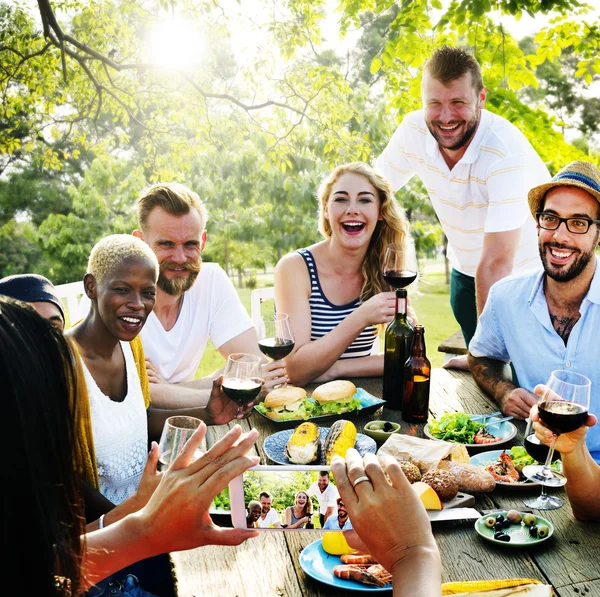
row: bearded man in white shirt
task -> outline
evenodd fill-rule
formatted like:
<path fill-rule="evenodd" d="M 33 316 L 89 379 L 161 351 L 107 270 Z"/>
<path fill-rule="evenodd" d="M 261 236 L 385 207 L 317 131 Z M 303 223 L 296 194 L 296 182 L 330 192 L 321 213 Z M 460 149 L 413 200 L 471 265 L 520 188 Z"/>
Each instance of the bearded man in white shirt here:
<path fill-rule="evenodd" d="M 437 50 L 425 65 L 422 82 L 423 109 L 407 114 L 375 165 L 390 179 L 394 191 L 401 188 L 417 173 L 426 189 L 448 241 L 448 257 L 452 265 L 451 290 L 451 306 L 468 345 L 475 332 L 478 314 L 482 312 L 490 288 L 495 282 L 511 273 L 541 267 L 537 250 L 535 223 L 529 217 L 527 199 L 528 189 L 548 181 L 550 177 L 546 167 L 524 135 L 507 120 L 484 109 L 487 92 L 482 79 L 479 65 L 473 56 L 462 49 L 445 46 Z M 467 368 L 466 357 L 461 357 L 452 364 Z"/>
<path fill-rule="evenodd" d="M 141 336 L 145 354 L 153 406 L 160 408 L 177 408 L 206 405 L 210 419 L 221 424 L 235 418 L 243 418 L 251 412 L 252 404 L 239 408 L 221 392 L 219 381 L 212 378 L 193 380 L 209 339 L 225 359 L 232 353 L 242 352 L 260 355 L 256 330 L 233 285 L 221 267 L 215 263 L 202 263 L 201 255 L 206 243 L 207 211 L 198 195 L 186 187 L 176 183 L 158 183 L 146 189 L 138 201 L 137 210 L 139 228 L 133 234 L 146 242 L 157 256 L 160 268 L 155 306 L 142 331 Z M 287 380 L 283 360 L 263 364 L 264 391 Z"/>

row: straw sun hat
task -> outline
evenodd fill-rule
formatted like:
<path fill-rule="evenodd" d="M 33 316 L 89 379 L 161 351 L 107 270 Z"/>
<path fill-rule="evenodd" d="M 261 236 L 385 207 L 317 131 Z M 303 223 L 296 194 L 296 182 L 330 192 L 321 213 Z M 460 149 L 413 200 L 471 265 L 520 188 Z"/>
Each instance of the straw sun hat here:
<path fill-rule="evenodd" d="M 575 186 L 583 189 L 591 195 L 600 203 L 600 172 L 596 166 L 588 162 L 580 161 L 574 161 L 566 166 L 552 178 L 550 182 L 535 187 L 528 192 L 528 201 L 531 212 L 534 218 L 536 213 L 540 211 L 541 204 L 547 192 L 551 189 L 560 186 Z"/>

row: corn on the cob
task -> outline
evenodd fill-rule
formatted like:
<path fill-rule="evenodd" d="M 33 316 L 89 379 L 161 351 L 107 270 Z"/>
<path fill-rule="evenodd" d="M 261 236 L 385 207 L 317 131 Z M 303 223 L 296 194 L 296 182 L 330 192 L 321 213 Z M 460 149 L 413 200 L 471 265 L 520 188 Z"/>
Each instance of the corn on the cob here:
<path fill-rule="evenodd" d="M 327 465 L 331 464 L 332 459 L 335 454 L 339 454 L 341 457 L 345 457 L 347 449 L 354 447 L 356 440 L 357 433 L 355 425 L 351 422 L 343 419 L 337 421 L 331 426 L 324 443 L 325 460 Z"/>
<path fill-rule="evenodd" d="M 286 452 L 289 459 L 292 463 L 299 464 L 308 464 L 317 460 L 319 455 L 320 441 L 320 432 L 318 427 L 314 423 L 308 422 L 304 422 L 295 429 L 286 446 Z"/>

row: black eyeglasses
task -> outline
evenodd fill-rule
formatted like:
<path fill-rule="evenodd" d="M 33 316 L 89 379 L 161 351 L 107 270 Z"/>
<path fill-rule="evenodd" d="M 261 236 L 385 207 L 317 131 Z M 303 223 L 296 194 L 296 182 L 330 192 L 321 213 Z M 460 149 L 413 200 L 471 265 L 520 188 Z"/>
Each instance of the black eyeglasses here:
<path fill-rule="evenodd" d="M 600 224 L 600 220 L 594 220 L 586 218 L 580 218 L 576 217 L 568 218 L 562 218 L 550 213 L 538 212 L 536 215 L 537 221 L 540 227 L 547 230 L 555 230 L 564 222 L 568 231 L 574 234 L 586 234 L 592 224 Z"/>

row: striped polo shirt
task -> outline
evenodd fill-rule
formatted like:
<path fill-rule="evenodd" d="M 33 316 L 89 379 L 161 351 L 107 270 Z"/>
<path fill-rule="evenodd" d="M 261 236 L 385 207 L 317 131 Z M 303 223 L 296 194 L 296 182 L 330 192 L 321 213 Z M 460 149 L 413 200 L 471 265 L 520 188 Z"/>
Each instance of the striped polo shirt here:
<path fill-rule="evenodd" d="M 423 182 L 448 241 L 448 256 L 453 268 L 466 275 L 474 276 L 481 257 L 484 234 L 521 229 L 521 235 L 513 266 L 513 273 L 541 267 L 535 222 L 529 211 L 527 199 L 528 190 L 551 179 L 548 170 L 527 139 L 515 126 L 505 119 L 485 110 L 481 110 L 481 119 L 475 135 L 461 160 L 450 170 L 441 153 L 437 142 L 426 127 L 423 109 L 407 114 L 376 163 L 376 167 L 389 179 L 395 191 L 402 188 L 416 173 Z"/>
<path fill-rule="evenodd" d="M 324 336 L 333 329 L 355 310 L 360 306 L 359 297 L 345 305 L 336 305 L 330 302 L 324 294 L 320 282 L 315 261 L 310 251 L 306 249 L 301 249 L 297 251 L 303 258 L 307 267 L 311 283 L 311 291 L 309 302 L 311 313 L 311 341 L 317 340 Z M 361 333 L 349 346 L 339 359 L 365 357 L 370 355 L 377 333 L 376 326 L 368 326 Z"/>

